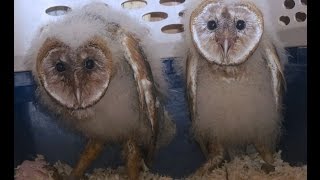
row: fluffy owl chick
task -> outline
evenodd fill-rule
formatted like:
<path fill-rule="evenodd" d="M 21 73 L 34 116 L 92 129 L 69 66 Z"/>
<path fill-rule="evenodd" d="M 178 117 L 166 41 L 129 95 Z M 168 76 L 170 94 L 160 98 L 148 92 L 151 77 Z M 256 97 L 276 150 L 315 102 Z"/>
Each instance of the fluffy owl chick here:
<path fill-rule="evenodd" d="M 123 143 L 129 179 L 138 179 L 139 171 L 143 164 L 143 152 L 147 152 L 146 157 L 149 163 L 156 148 L 169 142 L 175 130 L 174 125 L 169 119 L 160 101 L 160 96 L 156 88 L 148 61 L 151 57 L 145 55 L 144 50 L 142 40 L 146 40 L 147 30 L 122 12 L 113 10 L 102 3 L 93 3 L 74 10 L 60 19 L 42 27 L 32 42 L 27 59 L 32 67 L 34 77 L 38 85 L 37 94 L 41 102 L 53 112 L 60 116 L 61 122 L 71 128 L 84 134 L 89 140 L 83 152 L 70 177 L 77 179 L 81 177 L 92 161 L 96 159 L 106 143 Z"/>
<path fill-rule="evenodd" d="M 190 105 L 193 131 L 196 139 L 208 159 L 207 163 L 198 171 L 200 174 L 220 164 L 229 150 L 253 144 L 266 163 L 261 168 L 267 171 L 273 170 L 273 153 L 279 137 L 281 128 L 281 111 L 282 105 L 281 96 L 285 83 L 283 69 L 286 58 L 283 48 L 272 28 L 274 22 L 269 17 L 268 0 L 210 0 L 200 1 L 194 0 L 187 4 L 183 22 L 186 30 L 185 37 L 188 48 L 186 67 L 186 75 L 188 98 Z"/>

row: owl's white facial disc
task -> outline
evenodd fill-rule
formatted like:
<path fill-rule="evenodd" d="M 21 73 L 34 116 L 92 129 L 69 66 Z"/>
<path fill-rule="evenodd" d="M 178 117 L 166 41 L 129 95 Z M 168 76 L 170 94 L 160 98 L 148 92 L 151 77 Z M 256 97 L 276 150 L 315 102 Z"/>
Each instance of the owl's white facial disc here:
<path fill-rule="evenodd" d="M 214 0 L 212 1 L 207 1 L 202 4 L 192 12 L 190 20 L 190 29 L 193 42 L 200 53 L 209 61 L 221 65 L 235 65 L 243 63 L 255 50 L 260 40 L 263 33 L 263 18 L 261 13 L 252 3 L 241 1 L 241 3 L 233 3 L 227 4 L 223 1 L 218 1 Z"/>
<path fill-rule="evenodd" d="M 102 97 L 105 93 L 109 84 L 112 68 L 112 61 L 110 52 L 105 42 L 100 38 L 94 38 L 75 49 L 70 48 L 62 42 L 56 39 L 52 39 L 48 38 L 44 43 L 38 54 L 37 61 L 37 72 L 40 82 L 49 96 L 61 105 L 73 110 L 84 109 L 96 104 Z"/>

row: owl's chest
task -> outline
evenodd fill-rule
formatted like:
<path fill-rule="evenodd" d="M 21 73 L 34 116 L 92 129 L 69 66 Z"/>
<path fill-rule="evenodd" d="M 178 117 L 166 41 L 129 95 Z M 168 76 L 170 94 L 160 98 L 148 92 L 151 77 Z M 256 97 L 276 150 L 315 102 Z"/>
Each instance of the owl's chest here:
<path fill-rule="evenodd" d="M 279 117 L 276 110 L 275 99 L 273 95 L 271 77 L 268 67 L 261 61 L 253 61 L 238 72 L 234 74 L 225 75 L 225 73 L 218 70 L 213 71 L 207 66 L 202 66 L 198 72 L 197 80 L 196 109 L 197 118 L 194 124 L 197 132 L 208 137 L 218 137 L 225 143 L 246 143 L 254 141 L 257 138 L 270 137 L 276 128 Z"/>
<path fill-rule="evenodd" d="M 138 119 L 139 107 L 139 103 L 137 89 L 135 82 L 133 78 L 126 77 L 110 83 L 110 86 L 104 96 L 95 108 L 96 119 L 102 121 L 109 121 L 110 123 L 117 122 L 135 121 Z"/>
<path fill-rule="evenodd" d="M 197 100 L 198 112 L 202 110 L 208 109 L 208 114 L 214 110 L 226 112 L 230 111 L 235 113 L 239 110 L 240 114 L 244 112 L 252 112 L 252 109 L 263 110 L 267 106 L 272 105 L 274 100 L 272 92 L 270 71 L 263 61 L 255 60 L 250 60 L 252 61 L 240 67 L 234 67 L 231 69 L 225 69 L 201 64 L 197 76 Z"/>
<path fill-rule="evenodd" d="M 142 127 L 144 127 L 143 123 L 139 119 L 139 104 L 137 90 L 135 82 L 132 76 L 120 76 L 116 77 L 111 81 L 107 90 L 105 94 L 101 100 L 95 105 L 94 110 L 94 114 L 91 119 L 87 120 L 81 124 L 81 130 L 85 132 L 88 136 L 96 136 L 100 138 L 107 139 L 113 141 L 118 141 L 120 137 L 125 139 L 131 136 L 133 132 Z"/>

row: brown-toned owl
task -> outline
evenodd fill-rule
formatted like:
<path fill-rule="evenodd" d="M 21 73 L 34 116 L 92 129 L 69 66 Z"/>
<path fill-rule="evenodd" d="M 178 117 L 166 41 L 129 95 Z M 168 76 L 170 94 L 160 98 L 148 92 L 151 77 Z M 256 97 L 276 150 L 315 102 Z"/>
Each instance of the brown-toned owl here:
<path fill-rule="evenodd" d="M 135 20 L 127 16 L 123 12 L 114 10 L 102 3 L 92 3 L 81 8 L 73 10 L 62 18 L 50 23 L 42 28 L 32 42 L 27 56 L 27 60 L 32 69 L 34 77 L 38 85 L 37 92 L 40 102 L 47 106 L 49 110 L 60 116 L 63 124 L 84 134 L 89 140 L 78 162 L 70 175 L 69 179 L 79 179 L 103 149 L 104 145 L 110 143 L 120 143 L 124 145 L 124 151 L 129 179 L 138 179 L 140 170 L 146 158 L 149 163 L 155 150 L 169 142 L 175 131 L 175 126 L 169 118 L 161 102 L 160 96 L 150 66 L 149 61 L 153 60 L 151 49 L 145 46 L 148 42 L 148 30 Z M 145 157 L 143 153 L 147 152 Z"/>
<path fill-rule="evenodd" d="M 185 36 L 188 53 L 186 68 L 187 91 L 192 121 L 192 127 L 195 137 L 208 160 L 204 166 L 196 172 L 201 174 L 221 163 L 229 150 L 237 149 L 242 146 L 253 145 L 265 162 L 261 168 L 267 171 L 273 170 L 273 153 L 280 135 L 282 115 L 281 116 L 282 102 L 281 98 L 285 85 L 283 70 L 286 56 L 275 32 L 272 27 L 274 22 L 269 17 L 268 0 L 191 0 L 187 5 L 183 20 L 185 28 Z"/>

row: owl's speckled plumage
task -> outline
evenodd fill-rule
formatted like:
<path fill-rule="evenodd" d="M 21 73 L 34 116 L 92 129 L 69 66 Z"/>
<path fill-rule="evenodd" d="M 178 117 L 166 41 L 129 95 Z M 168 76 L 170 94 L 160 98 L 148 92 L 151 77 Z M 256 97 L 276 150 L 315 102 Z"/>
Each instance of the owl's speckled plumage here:
<path fill-rule="evenodd" d="M 96 2 L 74 10 L 57 21 L 51 22 L 39 30 L 32 42 L 26 58 L 28 64 L 31 68 L 35 79 L 38 85 L 37 93 L 39 100 L 53 112 L 60 116 L 63 124 L 84 134 L 90 140 L 73 173 L 75 177 L 81 176 L 89 164 L 100 152 L 104 143 L 124 143 L 125 147 L 129 175 L 132 179 L 137 178 L 137 171 L 140 167 L 141 163 L 131 160 L 140 158 L 140 148 L 146 149 L 151 157 L 154 149 L 168 143 L 175 132 L 175 128 L 164 109 L 160 93 L 157 89 L 155 80 L 149 64 L 156 65 L 149 49 L 145 45 L 149 43 L 147 28 L 139 24 L 123 12 L 114 10 L 101 3 Z"/>
<path fill-rule="evenodd" d="M 286 59 L 282 44 L 273 29 L 272 21 L 269 17 L 268 1 L 258 0 L 205 0 L 201 1 L 191 0 L 185 5 L 186 11 L 183 18 L 187 51 L 186 73 L 187 88 L 194 134 L 202 149 L 209 159 L 201 170 L 201 174 L 205 168 L 218 165 L 222 161 L 225 151 L 233 147 L 249 144 L 254 144 L 267 163 L 272 164 L 271 152 L 273 151 L 280 135 L 282 114 L 281 115 L 282 103 L 281 99 L 285 84 L 283 69 Z"/>

